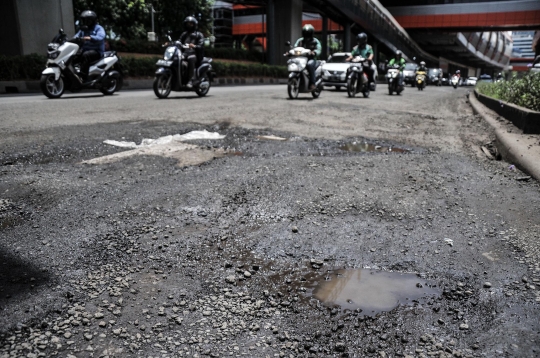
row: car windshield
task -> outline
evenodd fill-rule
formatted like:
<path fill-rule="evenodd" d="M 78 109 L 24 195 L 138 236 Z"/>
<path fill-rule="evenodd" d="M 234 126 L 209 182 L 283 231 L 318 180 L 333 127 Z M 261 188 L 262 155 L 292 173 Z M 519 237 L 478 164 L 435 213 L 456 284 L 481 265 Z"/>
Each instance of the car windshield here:
<path fill-rule="evenodd" d="M 413 71 L 416 69 L 417 65 L 413 63 L 407 63 L 405 66 L 404 70 L 408 70 Z"/>
<path fill-rule="evenodd" d="M 344 63 L 347 57 L 348 56 L 342 55 L 333 55 L 330 60 L 329 62 L 332 63 Z"/>
<path fill-rule="evenodd" d="M 438 75 L 439 73 L 438 69 L 428 69 L 428 74 L 431 75 Z"/>
<path fill-rule="evenodd" d="M 491 76 L 489 75 L 483 74 L 485 75 L 481 75 L 480 78 L 481 79 L 485 79 L 490 80 L 491 78 Z"/>
<path fill-rule="evenodd" d="M 469 80 L 477 80 L 477 78 L 475 77 L 469 77 Z"/>

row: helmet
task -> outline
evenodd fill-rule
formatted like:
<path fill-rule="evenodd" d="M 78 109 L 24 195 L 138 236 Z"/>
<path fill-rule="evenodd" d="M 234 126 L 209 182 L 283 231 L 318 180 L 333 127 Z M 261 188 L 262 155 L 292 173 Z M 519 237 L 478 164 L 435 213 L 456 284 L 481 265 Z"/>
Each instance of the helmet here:
<path fill-rule="evenodd" d="M 457 69 L 456 74 L 460 74 L 460 70 L 458 70 Z"/>
<path fill-rule="evenodd" d="M 86 10 L 81 13 L 80 17 L 81 29 L 84 31 L 91 29 L 97 24 L 97 16 L 95 12 L 90 10 Z"/>
<path fill-rule="evenodd" d="M 403 57 L 402 56 L 402 52 L 399 50 L 398 49 L 395 53 L 395 56 L 399 58 Z"/>
<path fill-rule="evenodd" d="M 195 17 L 191 16 L 189 16 L 185 18 L 184 23 L 184 27 L 185 31 L 189 31 L 191 32 L 196 30 L 198 25 L 198 22 Z"/>
<path fill-rule="evenodd" d="M 302 34 L 303 38 L 307 38 L 308 39 L 313 38 L 314 30 L 315 30 L 313 26 L 310 24 L 306 24 L 302 29 Z"/>
<path fill-rule="evenodd" d="M 420 64 L 420 66 L 426 66 L 426 63 L 423 61 L 421 61 Z"/>
<path fill-rule="evenodd" d="M 365 45 L 367 43 L 368 37 L 366 33 L 359 33 L 357 36 L 357 43 L 360 45 Z"/>

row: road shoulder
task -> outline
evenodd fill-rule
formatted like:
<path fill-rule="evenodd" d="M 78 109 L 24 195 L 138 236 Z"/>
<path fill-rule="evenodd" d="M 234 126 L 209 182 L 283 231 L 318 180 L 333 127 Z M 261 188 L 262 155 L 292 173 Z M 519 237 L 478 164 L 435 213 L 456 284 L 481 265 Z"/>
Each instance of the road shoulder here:
<path fill-rule="evenodd" d="M 482 117 L 494 130 L 496 137 L 496 145 L 499 152 L 505 160 L 519 168 L 533 177 L 540 182 L 540 135 L 523 134 L 523 132 L 517 128 L 509 121 L 505 119 L 479 102 L 474 95 L 469 95 L 469 100 L 474 112 Z"/>

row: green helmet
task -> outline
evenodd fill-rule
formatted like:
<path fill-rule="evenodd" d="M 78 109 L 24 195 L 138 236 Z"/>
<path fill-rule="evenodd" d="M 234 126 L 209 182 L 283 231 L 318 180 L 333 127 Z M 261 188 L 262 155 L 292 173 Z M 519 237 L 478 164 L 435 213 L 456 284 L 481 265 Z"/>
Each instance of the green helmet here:
<path fill-rule="evenodd" d="M 302 34 L 303 38 L 313 38 L 314 31 L 315 31 L 314 27 L 310 24 L 306 24 L 302 29 Z"/>

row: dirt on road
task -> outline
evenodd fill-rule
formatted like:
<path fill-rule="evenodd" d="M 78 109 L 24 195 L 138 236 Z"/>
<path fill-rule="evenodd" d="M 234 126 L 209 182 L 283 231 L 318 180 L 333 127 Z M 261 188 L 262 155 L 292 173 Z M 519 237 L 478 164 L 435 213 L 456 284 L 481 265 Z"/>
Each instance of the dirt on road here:
<path fill-rule="evenodd" d="M 324 91 L 320 99 L 287 100 L 284 86 L 212 89 L 212 97 L 198 100 L 183 96 L 165 101 L 155 100 L 150 92 L 125 92 L 111 98 L 82 96 L 53 102 L 38 98 L 0 98 L 6 114 L 0 126 L 4 133 L 0 150 L 0 357 L 452 357 L 538 357 L 540 353 L 540 302 L 539 185 L 506 163 L 488 160 L 480 148 L 493 140 L 489 127 L 470 111 L 464 89 L 429 88 L 421 92 L 408 88 L 402 96 L 389 96 L 380 89 L 368 98 L 349 99 L 344 92 Z M 225 138 L 192 140 L 150 153 L 122 154 L 120 160 L 96 160 L 131 150 L 102 143 L 106 140 L 133 142 L 202 130 L 218 133 Z"/>

